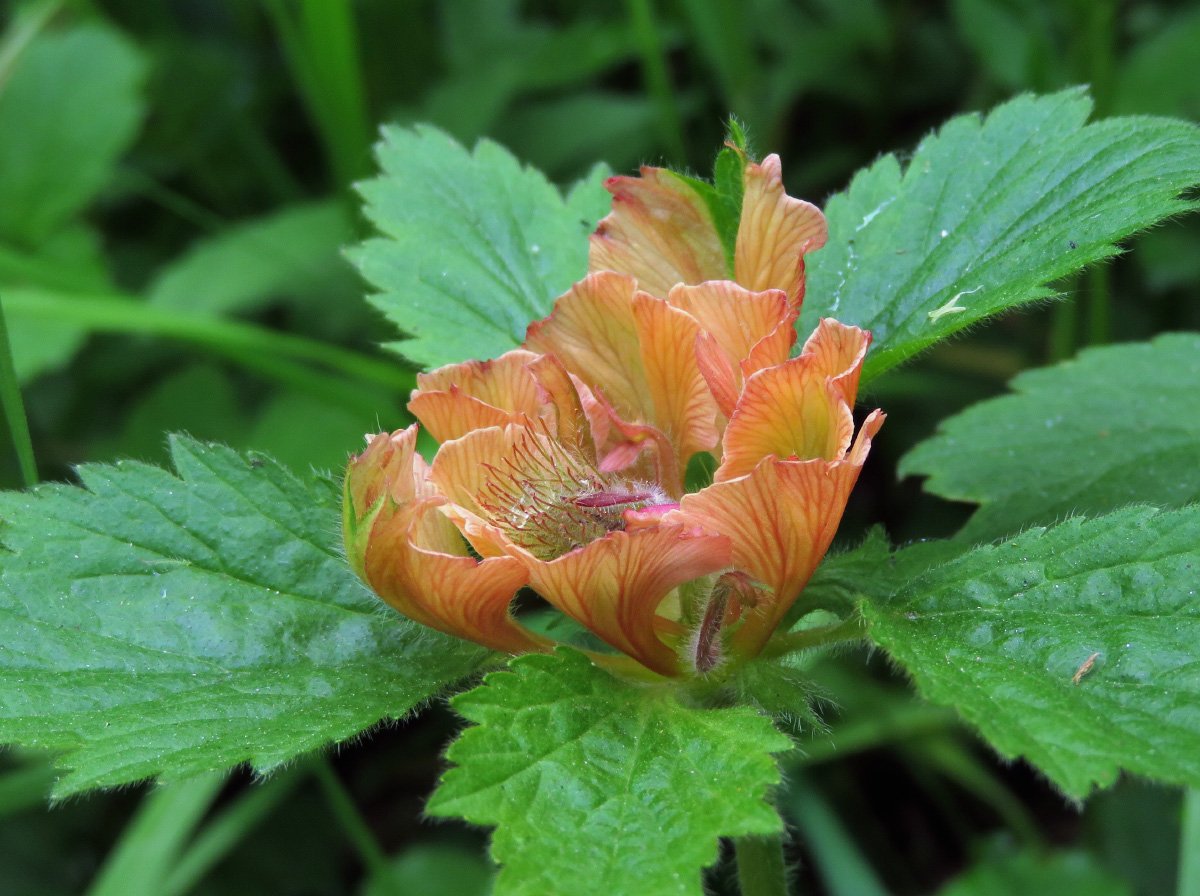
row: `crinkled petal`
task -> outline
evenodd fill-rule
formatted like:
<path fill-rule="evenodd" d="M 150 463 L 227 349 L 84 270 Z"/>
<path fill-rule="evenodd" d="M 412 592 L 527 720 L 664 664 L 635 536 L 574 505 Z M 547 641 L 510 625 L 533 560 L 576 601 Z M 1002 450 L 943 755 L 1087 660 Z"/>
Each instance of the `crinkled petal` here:
<path fill-rule="evenodd" d="M 512 616 L 508 608 L 516 592 L 528 582 L 528 570 L 519 560 L 508 556 L 477 560 L 462 553 L 449 553 L 421 544 L 427 537 L 438 540 L 437 548 L 448 548 L 440 533 L 445 522 L 436 511 L 440 498 L 421 499 L 395 513 L 383 513 L 375 520 L 365 560 L 365 580 L 378 595 L 410 619 L 451 635 L 468 639 L 496 650 L 514 653 L 543 649 L 551 642 L 525 629 Z"/>
<path fill-rule="evenodd" d="M 367 448 L 348 463 L 343 485 L 343 536 L 349 562 L 359 577 L 363 576 L 363 561 L 373 522 L 387 502 L 401 506 L 427 493 L 426 466 L 417 467 L 413 461 L 421 459 L 414 453 L 418 427 L 414 425 L 391 433 L 380 433 L 367 437 Z"/>
<path fill-rule="evenodd" d="M 525 344 L 535 351 L 557 356 L 567 369 L 591 389 L 601 391 L 624 419 L 649 422 L 652 408 L 638 344 L 638 331 L 632 308 L 636 285 L 632 277 L 606 271 L 588 275 L 557 300 L 550 316 L 529 326 Z"/>
<path fill-rule="evenodd" d="M 763 459 L 749 475 L 711 485 L 701 491 L 682 497 L 679 512 L 666 515 L 667 521 L 677 521 L 728 535 L 732 541 L 734 565 L 767 587 L 769 596 L 746 613 L 746 620 L 734 639 L 746 656 L 756 654 L 801 591 L 831 544 L 845 507 L 869 451 L 872 438 L 885 420 L 882 412 L 873 411 L 864 422 L 855 443 L 843 460 L 780 461 L 774 458 Z"/>
<path fill-rule="evenodd" d="M 748 474 L 766 456 L 787 460 L 823 459 L 832 460 L 842 457 L 853 435 L 852 407 L 860 371 L 870 337 L 865 331 L 824 319 L 799 356 L 777 366 L 766 368 L 749 377 L 724 434 L 722 462 L 713 477 L 719 482 Z"/>
<path fill-rule="evenodd" d="M 761 164 L 749 163 L 745 166 L 743 203 L 735 247 L 734 280 L 751 290 L 780 289 L 793 299 L 800 298 L 803 281 L 802 255 L 824 245 L 827 239 L 827 224 L 821 211 L 813 204 L 787 196 L 782 180 L 780 158 L 773 154 L 764 159 Z"/>
<path fill-rule="evenodd" d="M 662 299 L 675 284 L 728 278 L 729 272 L 723 248 L 710 212 L 703 198 L 680 176 L 662 168 L 642 167 L 640 177 L 612 177 L 605 184 L 613 196 L 613 211 L 599 223 L 590 241 L 589 271 L 615 271 L 634 276 L 642 289 Z"/>
<path fill-rule="evenodd" d="M 677 463 L 683 469 L 693 453 L 715 448 L 719 435 L 716 424 L 718 409 L 699 367 L 695 348 L 701 327 L 692 316 L 644 292 L 639 292 L 633 298 L 633 311 L 638 333 L 643 367 L 653 410 L 651 421 L 675 447 Z"/>
<path fill-rule="evenodd" d="M 677 652 L 657 637 L 656 611 L 668 594 L 679 585 L 729 566 L 731 556 L 729 539 L 682 526 L 659 526 L 631 532 L 615 532 L 552 561 L 540 561 L 517 548 L 510 549 L 514 556 L 521 556 L 529 568 L 530 586 L 555 607 L 590 629 L 604 641 L 662 675 L 672 676 L 680 672 Z"/>
<path fill-rule="evenodd" d="M 459 437 L 477 428 L 502 425 L 507 422 L 536 419 L 542 409 L 537 382 L 528 367 L 538 356 L 532 352 L 517 349 L 489 361 L 471 361 L 443 366 L 433 371 L 416 375 L 418 385 L 407 407 L 439 443 Z"/>
<path fill-rule="evenodd" d="M 794 322 L 800 309 L 780 290 L 752 292 L 731 281 L 711 281 L 694 285 L 678 285 L 671 290 L 668 300 L 670 304 L 685 311 L 695 319 L 703 331 L 696 339 L 695 350 L 698 366 L 722 413 L 727 417 L 731 415 L 746 378 L 761 368 L 781 363 L 787 359 L 795 339 Z"/>
<path fill-rule="evenodd" d="M 870 333 L 857 327 L 849 326 L 829 318 L 820 319 L 818 326 L 805 343 L 801 354 L 814 356 L 817 367 L 827 373 L 837 387 L 847 404 L 854 405 L 862 368 L 871 339 Z"/>

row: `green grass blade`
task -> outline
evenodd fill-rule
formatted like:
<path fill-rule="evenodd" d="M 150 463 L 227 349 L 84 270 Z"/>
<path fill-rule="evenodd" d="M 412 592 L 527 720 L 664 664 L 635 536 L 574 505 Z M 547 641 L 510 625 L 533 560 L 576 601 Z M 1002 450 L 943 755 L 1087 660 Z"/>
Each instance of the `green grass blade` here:
<path fill-rule="evenodd" d="M 218 814 L 202 829 L 171 869 L 162 886 L 162 896 L 181 896 L 189 891 L 255 827 L 264 820 L 279 803 L 291 793 L 304 776 L 296 770 L 289 770 L 261 784 L 256 784 L 233 803 Z"/>
<path fill-rule="evenodd" d="M 1180 842 L 1180 861 L 1178 873 L 1177 896 L 1200 896 L 1200 789 L 1193 788 L 1184 792 L 1182 828 Z"/>
<path fill-rule="evenodd" d="M 36 464 L 25 409 L 16 377 L 2 302 L 0 300 L 0 401 L 16 454 L 22 478 L 26 486 L 33 486 L 38 480 Z"/>
<path fill-rule="evenodd" d="M 138 811 L 125 829 L 88 891 L 88 896 L 161 896 L 163 883 L 180 850 L 220 791 L 224 780 L 223 774 L 211 773 L 158 788 L 148 793 Z"/>

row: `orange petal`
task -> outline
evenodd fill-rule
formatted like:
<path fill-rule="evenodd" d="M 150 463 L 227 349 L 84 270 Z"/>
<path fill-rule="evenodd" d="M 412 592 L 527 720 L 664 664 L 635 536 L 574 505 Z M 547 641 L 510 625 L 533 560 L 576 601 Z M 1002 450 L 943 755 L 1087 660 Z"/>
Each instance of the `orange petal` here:
<path fill-rule="evenodd" d="M 555 355 L 592 390 L 600 390 L 624 419 L 649 421 L 652 409 L 638 345 L 638 331 L 632 307 L 636 284 L 631 277 L 606 271 L 589 275 L 557 300 L 550 316 L 529 326 L 525 344 L 534 351 Z"/>
<path fill-rule="evenodd" d="M 783 187 L 780 158 L 770 154 L 761 164 L 749 163 L 745 166 L 743 203 L 735 249 L 735 281 L 752 290 L 781 289 L 794 300 L 801 296 L 803 280 L 802 258 L 804 253 L 820 248 L 827 241 L 827 226 L 824 216 L 815 205 L 788 196 Z"/>
<path fill-rule="evenodd" d="M 368 446 L 361 454 L 352 458 L 346 470 L 343 486 L 343 535 L 348 559 L 358 575 L 362 576 L 362 566 L 372 523 L 388 498 L 395 505 L 408 504 L 418 495 L 417 479 L 424 479 L 425 467 L 415 470 L 414 463 L 417 426 L 413 426 L 390 433 L 381 433 L 368 437 Z"/>
<path fill-rule="evenodd" d="M 655 671 L 668 676 L 679 674 L 679 661 L 675 650 L 659 639 L 656 610 L 672 590 L 682 584 L 730 565 L 730 544 L 727 538 L 680 526 L 661 526 L 630 532 L 616 532 L 549 562 L 539 561 L 516 548 L 511 552 L 525 559 L 530 571 L 530 586 L 561 611 L 581 623 L 611 645 Z"/>
<path fill-rule="evenodd" d="M 672 289 L 668 299 L 671 304 L 689 313 L 705 332 L 698 338 L 695 348 L 699 367 L 723 414 L 730 417 L 745 379 L 758 370 L 785 361 L 795 340 L 794 322 L 800 309 L 780 290 L 752 292 L 731 281 L 710 281 L 695 285 L 678 285 Z"/>
<path fill-rule="evenodd" d="M 633 311 L 638 331 L 643 367 L 653 410 L 651 421 L 675 447 L 677 463 L 683 469 L 694 452 L 709 450 L 716 446 L 719 436 L 716 424 L 718 410 L 699 367 L 695 347 L 701 328 L 692 316 L 644 292 L 639 292 L 633 298 Z"/>
<path fill-rule="evenodd" d="M 802 355 L 812 355 L 817 359 L 815 363 L 830 376 L 847 403 L 852 405 L 856 398 L 861 370 L 871 339 L 871 334 L 857 327 L 849 326 L 829 318 L 820 319 L 819 325 L 803 346 Z"/>
<path fill-rule="evenodd" d="M 467 555 L 458 537 L 459 552 L 449 554 L 443 550 L 450 547 L 440 535 L 432 535 L 441 551 L 419 543 L 440 530 L 436 507 L 441 499 L 433 498 L 418 501 L 394 513 L 383 513 L 375 520 L 365 560 L 365 580 L 378 595 L 410 619 L 451 635 L 468 639 L 493 649 L 513 653 L 543 649 L 551 643 L 521 626 L 510 614 L 509 605 L 516 592 L 528 582 L 528 572 L 520 561 L 506 556 L 478 561 Z"/>
<path fill-rule="evenodd" d="M 524 350 L 514 350 L 490 361 L 472 361 L 444 366 L 433 371 L 417 375 L 418 388 L 407 406 L 438 442 L 460 437 L 477 428 L 501 425 L 510 421 L 535 419 L 542 408 L 537 383 L 527 366 L 539 356 Z"/>
<path fill-rule="evenodd" d="M 557 440 L 572 451 L 590 462 L 596 462 L 596 450 L 591 421 L 585 408 L 580 382 L 571 376 L 561 361 L 555 355 L 537 355 L 535 360 L 529 363 L 529 370 L 539 385 L 542 404 L 553 412 L 554 434 Z"/>
<path fill-rule="evenodd" d="M 870 338 L 867 332 L 826 319 L 806 344 L 804 353 L 782 364 L 759 371 L 749 378 L 724 434 L 722 463 L 713 477 L 720 482 L 750 473 L 764 457 L 773 456 L 784 460 L 837 459 L 845 452 L 853 435 L 852 404 L 860 370 Z"/>
<path fill-rule="evenodd" d="M 798 596 L 829 547 L 870 448 L 871 439 L 883 423 L 884 415 L 875 410 L 864 422 L 852 449 L 843 460 L 782 461 L 766 458 L 747 476 L 715 484 L 682 498 L 679 512 L 667 515 L 667 521 L 677 521 L 728 535 L 733 542 L 733 564 L 769 588 L 769 596 L 746 613 L 746 620 L 733 639 L 746 656 L 756 654 Z"/>
<path fill-rule="evenodd" d="M 705 202 L 683 178 L 665 169 L 643 166 L 640 177 L 611 177 L 605 186 L 613 195 L 613 211 L 599 223 L 590 241 L 589 271 L 615 271 L 634 276 L 643 290 L 664 299 L 671 287 L 678 283 L 698 283 L 706 280 L 728 278 L 729 272 L 723 248 L 710 212 Z"/>

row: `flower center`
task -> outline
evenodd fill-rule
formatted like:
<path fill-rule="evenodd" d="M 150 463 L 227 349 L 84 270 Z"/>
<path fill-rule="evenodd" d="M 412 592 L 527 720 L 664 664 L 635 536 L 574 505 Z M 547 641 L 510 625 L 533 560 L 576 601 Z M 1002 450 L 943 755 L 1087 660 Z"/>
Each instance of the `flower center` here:
<path fill-rule="evenodd" d="M 616 480 L 602 473 L 555 441 L 535 433 L 515 444 L 512 454 L 497 465 L 487 465 L 489 477 L 477 500 L 493 524 L 502 529 L 512 542 L 542 560 L 550 560 L 613 532 L 625 529 L 625 512 L 662 504 L 670 500 L 659 486 L 649 482 Z"/>

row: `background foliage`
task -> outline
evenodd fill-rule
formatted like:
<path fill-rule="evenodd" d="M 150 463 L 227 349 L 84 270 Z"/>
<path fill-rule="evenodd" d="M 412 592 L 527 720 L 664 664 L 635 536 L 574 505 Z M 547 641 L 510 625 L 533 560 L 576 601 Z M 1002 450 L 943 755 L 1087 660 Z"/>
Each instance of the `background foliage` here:
<path fill-rule="evenodd" d="M 504 0 L 148 4 L 127 0 L 18 4 L 7 10 L 0 61 L 0 287 L 43 479 L 74 479 L 73 464 L 126 458 L 166 463 L 166 430 L 271 453 L 313 489 L 328 488 L 309 471 L 337 469 L 365 431 L 400 426 L 411 373 L 375 348 L 398 334 L 362 297 L 367 290 L 341 253 L 371 231 L 350 188 L 374 171 L 370 148 L 381 123 L 429 121 L 466 144 L 487 135 L 567 188 L 601 160 L 620 171 L 647 160 L 707 172 L 728 111 L 744 119 L 759 150 L 781 152 L 790 193 L 822 202 L 885 151 L 907 152 L 953 113 L 987 107 L 1015 92 L 1089 83 L 1099 112 L 1200 117 L 1200 11 L 1190 2 L 959 0 L 955 2 L 632 0 L 620 5 Z M 826 713 L 838 752 L 821 739 L 787 771 L 782 797 L 808 893 L 977 893 L 1085 888 L 1090 892 L 1170 893 L 1179 864 L 1180 793 L 1127 778 L 1080 810 L 1024 765 L 1000 763 L 948 714 L 914 699 L 881 662 L 856 653 L 806 670 L 841 706 Z M 419 821 L 455 718 L 439 707 L 417 721 L 377 732 L 327 761 L 297 764 L 254 786 L 247 775 L 196 778 L 180 788 L 95 795 L 44 809 L 52 775 L 39 754 L 7 753 L 0 779 L 0 870 L 11 893 L 356 892 L 485 892 L 490 875 L 478 830 Z M 1200 328 L 1200 229 L 1185 219 L 1140 237 L 1131 255 L 1054 285 L 1077 301 L 1036 307 L 933 349 L 873 384 L 863 400 L 889 408 L 890 420 L 842 531 L 845 546 L 863 541 L 865 520 L 882 520 L 893 540 L 954 533 L 971 509 L 922 494 L 915 479 L 896 480 L 897 460 L 960 407 L 1002 393 L 1013 374 L 1107 342 Z M 1089 350 L 1071 367 L 1021 376 L 995 405 L 989 432 L 970 411 L 905 459 L 901 472 L 930 473 L 933 494 L 982 502 L 967 530 L 982 537 L 1009 533 L 1031 506 L 1050 523 L 1066 510 L 1007 487 L 954 467 L 953 439 L 974 439 L 998 452 L 1018 440 L 1036 457 L 1037 439 L 1018 427 L 1064 393 L 1082 413 L 1090 397 L 1073 393 L 1072 369 L 1122 369 L 1112 401 L 1154 394 L 1164 419 L 1187 418 L 1190 336 L 1156 341 L 1181 379 L 1164 381 L 1143 348 Z M 1126 503 L 1112 479 L 1081 495 L 1074 508 L 1105 512 Z M 385 701 L 397 715 L 437 687 L 394 680 Z M 906 626 L 904 594 L 880 598 L 877 625 Z M 1191 466 L 1180 464 L 1181 495 L 1139 495 L 1173 507 L 1196 499 Z M 246 662 L 247 688 L 270 685 L 280 669 Z M 0 452 L 0 485 L 22 485 L 17 456 Z M 137 595 L 108 625 L 138 631 Z M 326 548 L 319 518 L 307 524 L 316 569 Z M 953 595 L 952 571 L 994 559 L 965 554 L 939 586 Z M 1169 440 L 1144 447 L 1168 464 L 1178 450 Z M 1118 425 L 1109 446 L 1138 440 Z M 729 870 L 719 864 L 709 883 L 719 891 Z M 136 705 L 138 681 L 117 695 Z M 1183 834 L 1200 855 L 1200 830 Z M 67 732 L 45 746 L 70 748 Z M 471 719 L 491 708 L 461 705 Z"/>

